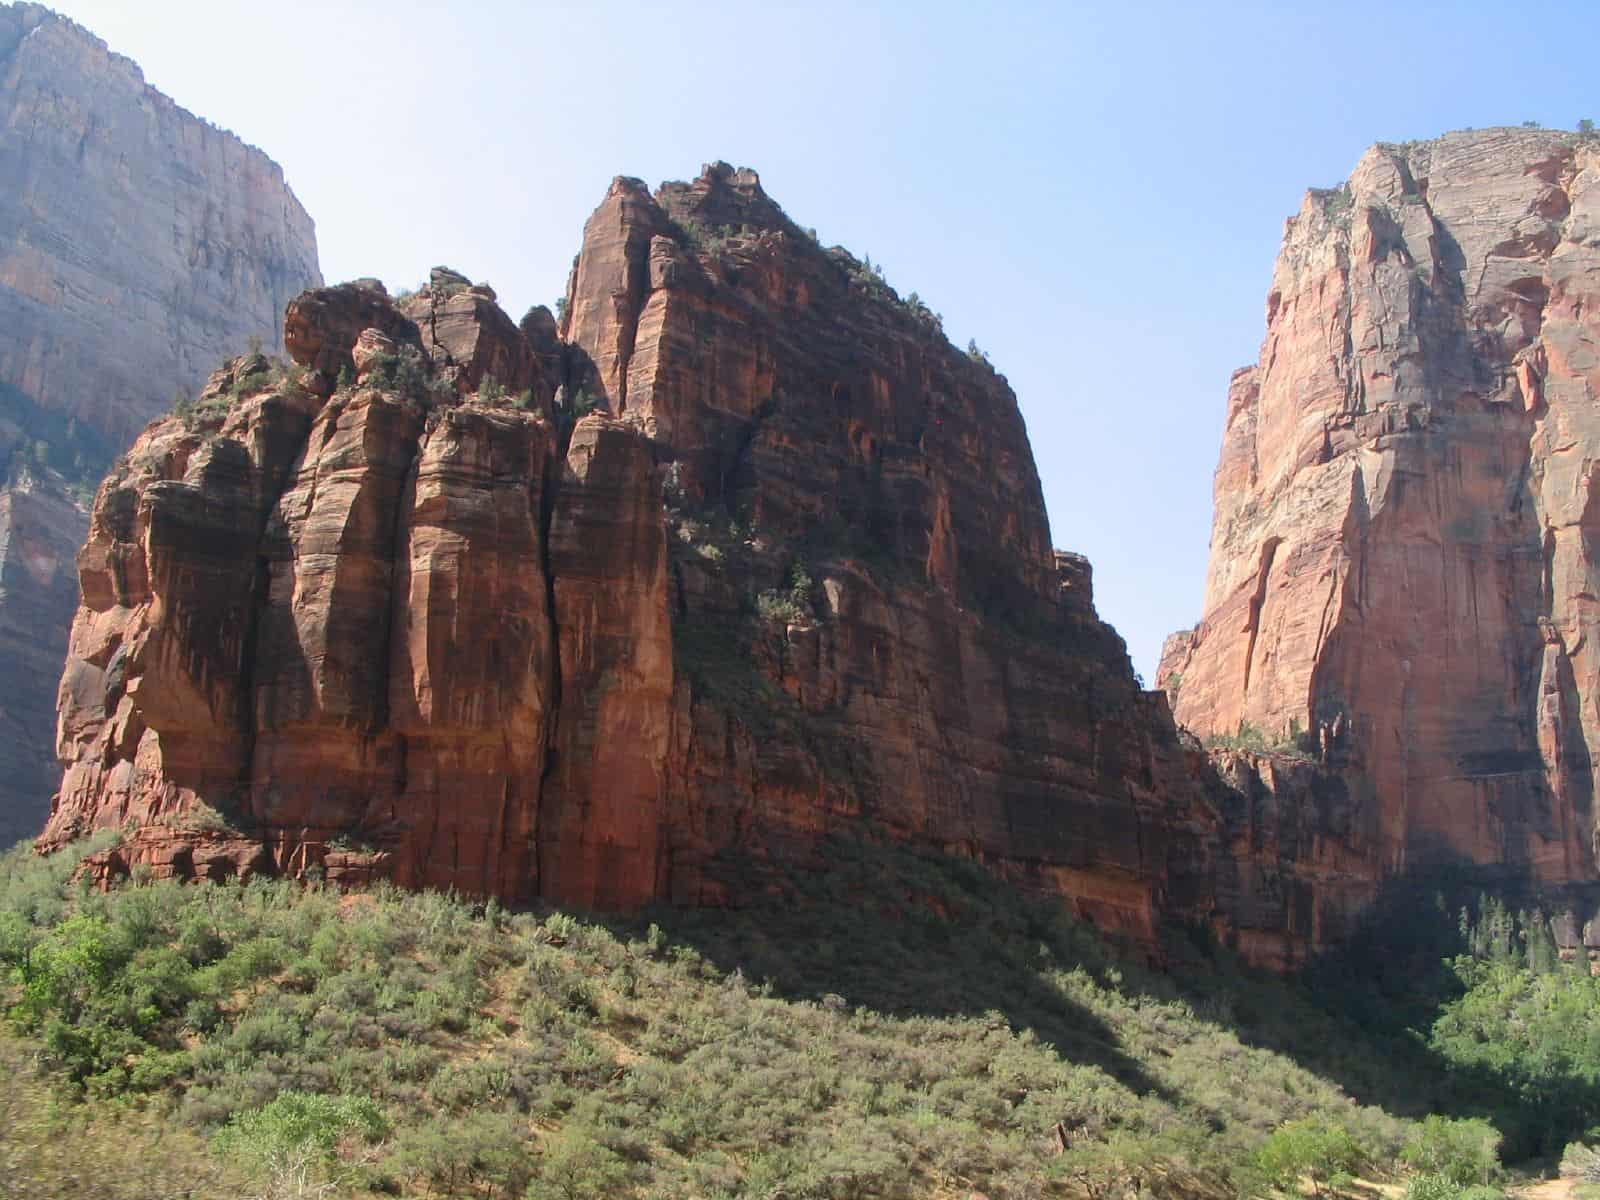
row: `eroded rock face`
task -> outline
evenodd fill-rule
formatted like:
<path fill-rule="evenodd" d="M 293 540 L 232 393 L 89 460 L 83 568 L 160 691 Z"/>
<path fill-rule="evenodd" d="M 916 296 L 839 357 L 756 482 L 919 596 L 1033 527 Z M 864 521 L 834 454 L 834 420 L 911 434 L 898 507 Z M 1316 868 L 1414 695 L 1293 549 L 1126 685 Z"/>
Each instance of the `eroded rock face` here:
<path fill-rule="evenodd" d="M 1268 742 L 1295 737 L 1338 768 L 1360 793 L 1342 846 L 1351 879 L 1372 881 L 1445 862 L 1467 862 L 1546 884 L 1595 879 L 1594 752 L 1600 748 L 1600 651 L 1595 640 L 1594 464 L 1600 460 L 1600 295 L 1600 142 L 1554 132 L 1493 130 L 1368 151 L 1345 186 L 1310 194 L 1288 228 L 1269 297 L 1261 362 L 1234 377 L 1216 486 L 1216 507 L 1203 621 L 1168 642 L 1159 673 L 1181 723 L 1202 735 L 1259 731 Z"/>
<path fill-rule="evenodd" d="M 0 5 L 0 255 L 0 530 L 0 676 L 8 683 L 3 715 L 4 769 L 0 771 L 0 840 L 38 832 L 59 774 L 42 731 L 52 724 L 54 691 L 76 600 L 72 557 L 84 540 L 89 518 L 83 493 L 150 418 L 171 407 L 175 392 L 193 392 L 221 356 L 242 350 L 254 335 L 270 348 L 280 342 L 285 301 L 319 279 L 313 225 L 270 158 L 183 110 L 146 85 L 137 67 L 75 24 L 33 4 Z"/>
<path fill-rule="evenodd" d="M 101 492 L 81 564 L 84 599 L 61 692 L 60 753 L 68 768 L 42 847 L 112 824 L 134 830 L 99 868 L 183 875 L 309 871 L 630 910 L 648 902 L 732 903 L 782 870 L 807 867 L 833 832 L 892 836 L 977 857 L 1028 887 L 1064 895 L 1105 925 L 1149 941 L 1161 913 L 1209 914 L 1215 824 L 1161 696 L 1137 688 L 1120 638 L 1094 614 L 1088 563 L 1053 551 L 1022 419 L 1004 377 L 947 344 L 932 313 L 904 301 L 842 250 L 823 251 L 766 197 L 753 173 L 719 165 L 655 195 L 620 179 L 587 229 L 560 330 L 538 310 L 513 326 L 486 290 L 446 271 L 399 305 L 372 285 L 319 289 L 292 302 L 286 324 L 295 373 L 239 359 L 216 377 L 193 421 L 155 424 Z"/>
<path fill-rule="evenodd" d="M 598 908 L 636 908 L 660 895 L 669 841 L 665 809 L 666 756 L 670 737 L 673 666 L 665 532 L 658 481 L 649 444 L 632 428 L 593 414 L 578 422 L 566 454 L 550 536 L 550 566 L 561 673 L 561 710 L 541 831 L 541 875 L 546 893 Z"/>
<path fill-rule="evenodd" d="M 211 876 L 262 871 L 401 882 L 610 908 L 734 902 L 818 861 L 832 834 L 890 837 L 967 856 L 1148 946 L 1163 916 L 1209 921 L 1259 961 L 1285 965 L 1341 934 L 1369 878 L 1365 795 L 1332 764 L 1247 756 L 1219 765 L 1177 732 L 1164 695 L 1139 689 L 1120 637 L 1095 614 L 1089 563 L 1054 550 L 1016 397 L 993 368 L 950 347 L 932 315 L 841 250 L 823 250 L 766 196 L 754 174 L 715 164 L 690 184 L 616 182 L 585 233 L 560 328 L 539 309 L 513 327 L 486 291 L 445 270 L 399 306 L 374 286 L 319 289 L 290 304 L 288 344 L 303 373 L 235 360 L 206 395 L 244 398 L 152 427 L 101 493 L 81 564 L 84 598 L 62 691 L 60 752 L 69 767 L 42 847 L 130 821 L 134 829 L 97 869 Z"/>
<path fill-rule="evenodd" d="M 84 593 L 62 689 L 58 752 L 68 768 L 42 844 L 50 845 L 97 826 L 132 824 L 136 830 L 114 861 L 176 874 L 322 870 L 336 878 L 394 877 L 399 882 L 526 898 L 536 893 L 535 818 L 551 717 L 555 657 L 545 564 L 545 485 L 555 441 L 543 415 L 427 387 L 427 363 L 397 382 L 351 382 L 361 332 L 340 360 L 327 361 L 328 336 L 301 344 L 304 372 L 263 370 L 244 358 L 217 374 L 189 425 L 175 418 L 152 426 L 101 490 L 80 566 Z M 347 311 L 382 299 L 344 287 L 301 298 L 300 312 L 317 312 L 337 331 Z M 326 398 L 318 394 L 326 366 L 348 381 Z M 207 401 L 242 395 L 222 412 Z"/>
<path fill-rule="evenodd" d="M 674 655 L 659 892 L 683 903 L 719 903 L 734 897 L 750 864 L 803 860 L 827 833 L 869 830 L 976 856 L 1029 885 L 1067 895 L 1105 924 L 1145 938 L 1163 907 L 1207 907 L 1202 838 L 1188 822 L 1194 795 L 1165 706 L 1136 687 L 1121 640 L 1093 614 L 1086 563 L 1052 553 L 1037 475 L 1016 401 L 1001 375 L 948 345 L 932 312 L 900 300 L 881 279 L 842 250 L 823 250 L 764 193 L 754 172 L 712 164 L 693 183 L 664 185 L 653 197 L 635 181 L 619 178 L 591 222 L 569 286 L 564 333 L 576 364 L 571 382 L 649 438 L 665 473 Z"/>

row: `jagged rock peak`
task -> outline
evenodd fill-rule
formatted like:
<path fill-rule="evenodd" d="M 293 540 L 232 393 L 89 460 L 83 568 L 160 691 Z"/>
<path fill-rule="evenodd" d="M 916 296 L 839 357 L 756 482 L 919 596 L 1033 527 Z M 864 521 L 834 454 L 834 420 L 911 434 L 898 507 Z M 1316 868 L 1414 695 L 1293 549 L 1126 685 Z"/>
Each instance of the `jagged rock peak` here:
<path fill-rule="evenodd" d="M 1592 600 L 1598 506 L 1591 505 L 1600 432 L 1592 400 L 1600 381 L 1600 138 L 1532 129 L 1491 129 L 1369 149 L 1340 188 L 1311 190 L 1287 229 L 1269 294 L 1260 362 L 1233 377 L 1216 480 L 1211 554 L 1201 623 L 1168 641 L 1160 672 L 1181 721 L 1202 735 L 1293 737 L 1337 755 L 1368 796 L 1360 816 L 1365 863 L 1379 875 L 1461 861 L 1548 883 L 1595 879 L 1594 767 L 1600 720 L 1584 698 L 1600 688 L 1600 644 Z"/>
<path fill-rule="evenodd" d="M 769 225 L 711 244 L 687 245 L 669 208 L 626 180 L 613 185 L 586 227 L 561 332 L 537 309 L 518 326 L 455 272 L 398 301 L 354 283 L 305 293 L 288 306 L 289 368 L 232 363 L 194 416 L 153 426 L 99 496 L 81 567 L 85 594 L 62 687 L 60 752 L 68 768 L 43 846 L 113 823 L 132 832 L 97 868 L 112 875 L 141 862 L 176 876 L 310 871 L 624 908 L 655 900 L 717 904 L 812 860 L 830 833 L 856 831 L 960 850 L 1151 945 L 1161 913 L 1209 911 L 1207 803 L 1196 789 L 1163 701 L 1137 687 L 1121 639 L 1093 613 L 1087 563 L 1052 551 L 1038 480 L 1014 395 L 992 368 L 951 348 L 936 325 L 794 234 L 751 176 L 714 168 L 666 201 L 723 213 L 761 211 Z M 560 399 L 521 407 L 501 394 L 520 370 Z"/>

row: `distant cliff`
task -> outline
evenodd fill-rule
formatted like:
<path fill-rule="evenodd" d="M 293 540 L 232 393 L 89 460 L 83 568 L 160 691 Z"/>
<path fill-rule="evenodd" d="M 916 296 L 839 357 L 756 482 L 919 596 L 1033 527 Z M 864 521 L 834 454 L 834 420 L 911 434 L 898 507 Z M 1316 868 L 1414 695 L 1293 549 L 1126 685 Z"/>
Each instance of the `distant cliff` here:
<path fill-rule="evenodd" d="M 76 25 L 36 5 L 0 5 L 0 676 L 8 684 L 0 701 L 0 841 L 38 832 L 59 773 L 51 754 L 55 687 L 76 596 L 73 556 L 86 531 L 86 500 L 114 455 L 180 392 L 195 390 L 222 355 L 240 352 L 254 336 L 269 348 L 280 345 L 286 300 L 320 281 L 313 225 L 271 160 L 147 87 L 137 66 Z"/>
<path fill-rule="evenodd" d="M 1340 829 L 1322 852 L 1344 877 L 1382 878 L 1446 863 L 1479 864 L 1509 877 L 1550 884 L 1596 878 L 1595 756 L 1600 743 L 1600 141 L 1571 134 L 1505 128 L 1369 149 L 1345 185 L 1309 193 L 1287 230 L 1267 302 L 1267 327 L 1259 364 L 1236 373 L 1229 398 L 1202 621 L 1168 641 L 1159 675 L 1181 722 L 1199 734 L 1262 742 L 1297 741 L 1347 781 Z"/>

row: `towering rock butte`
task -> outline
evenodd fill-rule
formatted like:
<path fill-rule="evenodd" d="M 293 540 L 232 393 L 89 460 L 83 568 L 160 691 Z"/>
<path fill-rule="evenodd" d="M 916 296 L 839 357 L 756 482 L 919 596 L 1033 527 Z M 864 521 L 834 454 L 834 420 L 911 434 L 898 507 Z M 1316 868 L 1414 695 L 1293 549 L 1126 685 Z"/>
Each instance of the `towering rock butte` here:
<path fill-rule="evenodd" d="M 138 67 L 68 20 L 32 4 L 0 5 L 0 356 L 0 676 L 8 684 L 0 705 L 0 841 L 38 832 L 57 773 L 50 752 L 54 690 L 77 594 L 71 559 L 86 530 L 86 503 L 76 491 L 97 481 L 112 458 L 180 390 L 194 390 L 221 356 L 241 350 L 252 336 L 279 345 L 285 301 L 319 280 L 313 225 L 268 157 L 188 113 L 145 84 Z"/>
<path fill-rule="evenodd" d="M 1372 153 L 1346 195 L 1316 194 L 1291 229 L 1263 369 L 1240 378 L 1222 473 L 1211 616 L 1171 648 L 1162 674 L 1199 730 L 1309 731 L 1323 758 L 1202 749 L 1175 727 L 1165 694 L 1140 690 L 1119 637 L 1094 614 L 1088 563 L 1053 549 L 1017 400 L 987 362 L 951 348 L 934 316 L 842 250 L 821 248 L 765 195 L 754 173 L 714 163 L 690 184 L 617 179 L 587 226 L 559 321 L 540 308 L 513 324 L 488 289 L 441 268 L 417 296 L 393 301 L 375 282 L 309 291 L 289 304 L 284 333 L 293 368 L 246 356 L 215 373 L 193 415 L 153 424 L 101 489 L 79 564 L 83 595 L 60 692 L 59 753 L 67 768 L 41 848 L 110 826 L 126 831 L 92 866 L 109 877 L 142 865 L 178 877 L 316 873 L 602 907 L 730 903 L 816 861 L 830 834 L 868 833 L 966 855 L 1147 945 L 1163 916 L 1206 921 L 1254 962 L 1284 966 L 1342 937 L 1385 880 L 1428 853 L 1524 868 L 1548 883 L 1588 880 L 1585 719 L 1573 699 L 1586 661 L 1579 579 L 1589 466 L 1562 457 L 1582 434 L 1587 147 L 1558 136 L 1510 133 Z M 1507 235 L 1489 215 L 1515 209 Z"/>
<path fill-rule="evenodd" d="M 933 316 L 840 249 L 823 250 L 764 194 L 754 173 L 715 164 L 689 185 L 617 180 L 587 226 L 559 325 L 540 308 L 514 326 L 486 290 L 442 269 L 419 295 L 396 303 L 373 284 L 310 291 L 289 305 L 285 338 L 295 369 L 241 358 L 214 376 L 193 419 L 155 423 L 100 490 L 80 566 L 83 594 L 60 696 L 59 752 L 67 768 L 41 847 L 50 848 L 99 826 L 130 830 L 97 868 L 195 876 L 308 871 L 625 909 L 652 901 L 722 904 L 773 878 L 772 866 L 810 862 L 829 833 L 870 831 L 979 857 L 1023 884 L 1066 895 L 1102 923 L 1146 939 L 1161 912 L 1212 913 L 1218 818 L 1159 694 L 1139 690 L 1119 637 L 1093 613 L 1088 564 L 1053 549 L 1016 398 L 993 368 L 950 347 Z"/>
<path fill-rule="evenodd" d="M 1345 791 L 1340 825 L 1318 831 L 1306 865 L 1359 900 L 1377 880 L 1447 862 L 1479 864 L 1545 885 L 1596 879 L 1594 761 L 1600 746 L 1600 186 L 1600 141 L 1554 132 L 1500 129 L 1369 149 L 1343 187 L 1310 193 L 1288 226 L 1271 287 L 1260 363 L 1234 375 L 1215 487 L 1215 512 L 1203 620 L 1167 642 L 1159 675 L 1181 723 L 1200 735 L 1259 732 L 1269 742 L 1297 738 L 1324 759 Z M 1324 887 L 1312 907 L 1336 918 L 1343 903 Z"/>

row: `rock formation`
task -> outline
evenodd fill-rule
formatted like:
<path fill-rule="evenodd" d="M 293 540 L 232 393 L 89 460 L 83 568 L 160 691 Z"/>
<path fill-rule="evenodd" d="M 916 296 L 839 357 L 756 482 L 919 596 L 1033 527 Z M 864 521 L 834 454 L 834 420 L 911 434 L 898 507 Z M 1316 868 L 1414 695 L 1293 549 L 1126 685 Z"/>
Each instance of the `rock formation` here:
<path fill-rule="evenodd" d="M 1600 478 L 1600 140 L 1555 132 L 1504 129 L 1448 135 L 1432 142 L 1372 147 L 1341 188 L 1311 192 L 1288 226 L 1270 290 L 1261 362 L 1234 375 L 1215 487 L 1215 515 L 1202 622 L 1167 642 L 1159 675 L 1181 723 L 1202 736 L 1298 745 L 1320 758 L 1339 782 L 1338 824 L 1312 829 L 1307 851 L 1322 876 L 1310 904 L 1336 916 L 1387 877 L 1462 862 L 1546 886 L 1596 878 L 1595 752 L 1600 748 L 1599 552 Z"/>
<path fill-rule="evenodd" d="M 133 829 L 98 869 L 195 876 L 310 871 L 630 910 L 653 900 L 724 904 L 814 856 L 829 833 L 884 834 L 977 857 L 1025 885 L 1065 895 L 1103 924 L 1148 941 L 1161 912 L 1210 913 L 1216 823 L 1161 696 L 1138 688 L 1120 638 L 1094 615 L 1088 563 L 1053 550 L 1021 415 L 1003 376 L 948 344 L 935 317 L 843 251 L 822 249 L 764 194 L 754 174 L 720 165 L 656 193 L 619 178 L 587 227 L 559 326 L 539 309 L 514 326 L 486 290 L 441 269 L 419 295 L 396 304 L 376 284 L 312 290 L 289 305 L 285 328 L 294 368 L 239 358 L 214 376 L 193 416 L 154 424 L 100 491 L 80 566 L 83 594 L 62 686 L 59 752 L 67 767 L 42 847 L 109 825 Z"/>
<path fill-rule="evenodd" d="M 71 560 L 86 531 L 87 495 L 113 457 L 179 391 L 193 391 L 222 355 L 239 352 L 254 335 L 270 347 L 279 344 L 284 303 L 319 278 L 312 224 L 267 156 L 186 112 L 145 84 L 138 68 L 78 26 L 35 4 L 0 5 L 0 269 L 0 538 L 0 677 L 8 682 L 0 713 L 0 833 L 5 843 L 38 830 L 58 774 L 50 754 L 54 691 L 76 595 Z"/>
<path fill-rule="evenodd" d="M 403 302 L 372 281 L 307 292 L 289 305 L 283 329 L 293 366 L 246 355 L 214 374 L 193 414 L 152 424 L 100 491 L 80 566 L 83 596 L 61 689 L 59 753 L 67 768 L 42 848 L 112 825 L 129 830 L 93 869 L 214 877 L 266 872 L 397 882 L 606 908 L 733 903 L 814 862 L 831 835 L 887 836 L 970 857 L 1149 946 L 1163 916 L 1208 922 L 1251 960 L 1283 967 L 1340 938 L 1388 880 L 1416 865 L 1462 859 L 1552 884 L 1591 880 L 1587 598 L 1585 400 L 1597 364 L 1587 327 L 1594 149 L 1567 136 L 1509 132 L 1371 152 L 1346 192 L 1315 193 L 1291 225 L 1271 304 L 1264 364 L 1236 378 L 1222 468 L 1208 618 L 1170 646 L 1161 677 L 1193 729 L 1237 742 L 1208 755 L 1174 726 L 1166 695 L 1138 688 L 1120 638 L 1095 615 L 1089 564 L 1053 549 L 1022 418 L 1003 376 L 945 340 L 937 316 L 842 250 L 821 248 L 765 195 L 754 173 L 715 164 L 687 185 L 617 179 L 587 226 L 559 322 L 540 308 L 513 324 L 488 290 L 444 268 Z"/>

